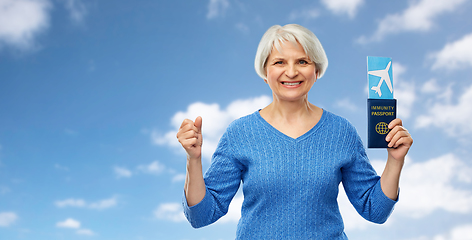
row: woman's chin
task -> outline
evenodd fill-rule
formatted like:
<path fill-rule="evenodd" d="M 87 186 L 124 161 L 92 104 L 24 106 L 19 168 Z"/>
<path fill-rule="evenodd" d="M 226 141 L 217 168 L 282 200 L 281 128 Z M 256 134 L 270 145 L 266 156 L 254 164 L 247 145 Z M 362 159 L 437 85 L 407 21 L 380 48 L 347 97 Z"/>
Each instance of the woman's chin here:
<path fill-rule="evenodd" d="M 303 94 L 298 93 L 298 94 L 293 93 L 290 93 L 286 94 L 273 94 L 274 98 L 274 100 L 282 101 L 287 102 L 299 102 L 304 101 L 307 97 L 307 93 Z"/>

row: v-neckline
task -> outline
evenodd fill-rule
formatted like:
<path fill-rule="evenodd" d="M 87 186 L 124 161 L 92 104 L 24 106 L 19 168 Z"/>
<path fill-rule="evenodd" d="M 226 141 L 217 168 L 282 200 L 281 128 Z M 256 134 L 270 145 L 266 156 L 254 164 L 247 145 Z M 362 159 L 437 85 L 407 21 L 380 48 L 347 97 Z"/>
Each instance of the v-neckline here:
<path fill-rule="evenodd" d="M 327 113 L 323 108 L 322 110 L 322 114 L 318 122 L 309 130 L 303 134 L 296 138 L 291 137 L 282 132 L 273 126 L 263 118 L 260 114 L 260 108 L 256 113 L 257 118 L 268 128 L 274 132 L 277 135 L 283 139 L 287 140 L 291 142 L 296 142 L 301 141 L 306 138 L 318 129 L 324 122 L 326 118 Z"/>

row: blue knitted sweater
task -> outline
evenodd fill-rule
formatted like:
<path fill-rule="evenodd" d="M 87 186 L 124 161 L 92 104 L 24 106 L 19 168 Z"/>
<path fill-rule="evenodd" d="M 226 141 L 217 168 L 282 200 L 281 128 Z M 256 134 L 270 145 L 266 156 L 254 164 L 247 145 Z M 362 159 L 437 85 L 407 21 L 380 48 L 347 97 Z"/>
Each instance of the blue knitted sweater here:
<path fill-rule="evenodd" d="M 313 128 L 303 135 L 294 139 L 282 133 L 273 127 L 260 116 L 259 111 L 232 122 L 222 137 L 212 159 L 211 166 L 205 174 L 206 195 L 202 201 L 195 206 L 189 207 L 184 195 L 183 202 L 185 215 L 193 227 L 202 227 L 214 222 L 227 213 L 230 202 L 237 191 L 242 180 L 244 199 L 235 239 L 347 239 L 337 202 L 338 186 L 342 183 L 350 201 L 360 215 L 372 222 L 381 223 L 385 222 L 393 209 L 395 202 L 384 195 L 380 185 L 380 178 L 370 164 L 361 140 L 353 126 L 343 118 L 324 110 L 321 119 Z"/>

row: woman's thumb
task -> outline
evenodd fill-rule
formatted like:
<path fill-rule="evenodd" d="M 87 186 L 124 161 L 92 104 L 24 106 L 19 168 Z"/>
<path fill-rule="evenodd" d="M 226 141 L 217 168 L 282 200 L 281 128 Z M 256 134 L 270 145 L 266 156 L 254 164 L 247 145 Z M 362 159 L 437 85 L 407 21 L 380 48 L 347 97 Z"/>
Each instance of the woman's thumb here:
<path fill-rule="evenodd" d="M 203 117 L 199 116 L 195 119 L 194 125 L 197 129 L 199 134 L 200 133 L 201 135 L 202 130 L 201 132 L 202 124 L 202 118 Z"/>

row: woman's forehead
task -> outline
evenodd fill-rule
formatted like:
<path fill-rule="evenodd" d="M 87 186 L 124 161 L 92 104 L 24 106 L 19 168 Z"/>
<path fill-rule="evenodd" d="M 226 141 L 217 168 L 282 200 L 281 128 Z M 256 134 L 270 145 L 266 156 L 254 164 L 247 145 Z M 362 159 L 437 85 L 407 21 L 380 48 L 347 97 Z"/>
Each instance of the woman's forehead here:
<path fill-rule="evenodd" d="M 285 40 L 286 41 L 279 41 L 279 44 L 274 43 L 274 44 L 271 51 L 269 55 L 269 58 L 282 55 L 291 54 L 303 55 L 306 56 L 306 54 L 303 48 L 300 43 L 296 42 L 293 42 Z"/>

